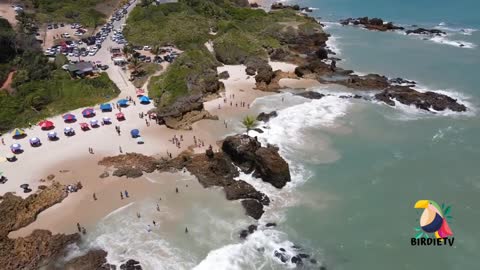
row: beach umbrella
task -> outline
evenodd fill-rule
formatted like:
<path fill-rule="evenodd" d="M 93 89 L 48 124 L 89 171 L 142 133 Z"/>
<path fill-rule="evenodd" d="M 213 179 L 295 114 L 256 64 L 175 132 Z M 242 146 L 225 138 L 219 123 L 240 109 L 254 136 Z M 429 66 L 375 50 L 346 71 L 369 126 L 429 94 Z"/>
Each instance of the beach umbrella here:
<path fill-rule="evenodd" d="M 104 123 L 110 123 L 111 122 L 111 118 L 109 117 L 103 117 L 102 119 Z"/>
<path fill-rule="evenodd" d="M 136 92 L 137 97 L 142 96 L 146 93 L 145 92 L 143 89 L 137 89 Z"/>
<path fill-rule="evenodd" d="M 144 141 L 142 137 L 137 137 L 136 140 L 137 144 L 144 144 Z"/>
<path fill-rule="evenodd" d="M 63 115 L 63 118 L 65 122 L 71 122 L 76 121 L 76 119 L 75 115 L 74 115 L 70 113 Z"/>
<path fill-rule="evenodd" d="M 140 103 L 145 104 L 151 103 L 150 102 L 150 98 L 147 96 L 142 96 L 138 99 L 140 99 Z"/>
<path fill-rule="evenodd" d="M 24 189 L 29 187 L 29 184 L 22 184 L 21 183 L 20 188 Z"/>
<path fill-rule="evenodd" d="M 32 137 L 34 138 L 30 138 L 29 142 L 31 143 L 29 144 L 36 144 L 40 143 L 40 139 L 37 137 Z"/>
<path fill-rule="evenodd" d="M 25 135 L 25 131 L 24 130 L 19 128 L 15 128 L 12 132 L 12 136 L 15 137 L 20 137 Z"/>
<path fill-rule="evenodd" d="M 49 129 L 54 128 L 54 124 L 53 122 L 48 120 L 43 120 L 45 121 L 41 121 L 38 125 L 43 129 Z"/>
<path fill-rule="evenodd" d="M 82 112 L 82 115 L 85 117 L 93 117 L 95 114 L 94 109 L 90 108 L 86 108 L 88 109 L 84 109 Z"/>
<path fill-rule="evenodd" d="M 57 133 L 54 131 L 50 131 L 52 132 L 48 132 L 47 136 L 49 137 L 47 138 L 53 139 L 57 137 Z"/>
<path fill-rule="evenodd" d="M 97 126 L 98 124 L 98 120 L 94 119 L 91 119 L 90 121 L 90 125 L 93 126 Z"/>
<path fill-rule="evenodd" d="M 140 133 L 138 129 L 132 129 L 131 132 L 130 131 L 132 137 L 134 138 L 138 137 Z"/>
<path fill-rule="evenodd" d="M 117 119 L 117 120 L 121 120 L 125 119 L 125 117 L 123 113 L 121 112 L 115 114 Z"/>
<path fill-rule="evenodd" d="M 10 148 L 12 152 L 16 152 L 20 150 L 21 150 L 21 145 L 16 143 L 14 145 L 13 143 L 10 147 Z"/>
<path fill-rule="evenodd" d="M 112 107 L 110 103 L 105 103 L 100 105 L 100 109 L 103 111 L 112 111 Z"/>
<path fill-rule="evenodd" d="M 72 127 L 65 127 L 64 129 L 64 133 L 65 131 L 66 133 L 74 131 Z"/>
<path fill-rule="evenodd" d="M 80 125 L 82 130 L 88 130 L 89 128 L 89 127 L 88 123 L 83 122 L 78 124 Z"/>
<path fill-rule="evenodd" d="M 121 99 L 116 102 L 121 106 L 127 106 L 129 101 L 126 99 Z"/>

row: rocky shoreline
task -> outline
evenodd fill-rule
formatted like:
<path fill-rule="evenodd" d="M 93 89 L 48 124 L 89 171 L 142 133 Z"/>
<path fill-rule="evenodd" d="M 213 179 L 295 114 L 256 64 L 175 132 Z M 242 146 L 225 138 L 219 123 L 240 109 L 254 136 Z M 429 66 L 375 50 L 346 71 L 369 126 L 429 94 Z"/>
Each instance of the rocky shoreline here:
<path fill-rule="evenodd" d="M 115 166 L 114 176 L 139 177 L 144 172 L 152 172 L 156 170 L 163 172 L 170 172 L 186 170 L 195 175 L 202 186 L 206 188 L 217 186 L 223 187 L 227 200 L 240 200 L 247 214 L 255 219 L 259 219 L 264 213 L 264 206 L 269 206 L 270 200 L 264 193 L 258 191 L 250 184 L 242 180 L 235 180 L 239 175 L 239 171 L 249 174 L 250 173 L 277 188 L 282 189 L 291 179 L 288 163 L 278 154 L 278 149 L 270 145 L 262 146 L 258 140 L 247 135 L 228 136 L 222 143 L 221 151 L 217 152 L 209 149 L 203 154 L 194 154 L 190 152 L 183 152 L 177 158 L 157 160 L 139 154 L 129 153 L 113 157 L 108 157 L 99 162 L 100 165 Z"/>

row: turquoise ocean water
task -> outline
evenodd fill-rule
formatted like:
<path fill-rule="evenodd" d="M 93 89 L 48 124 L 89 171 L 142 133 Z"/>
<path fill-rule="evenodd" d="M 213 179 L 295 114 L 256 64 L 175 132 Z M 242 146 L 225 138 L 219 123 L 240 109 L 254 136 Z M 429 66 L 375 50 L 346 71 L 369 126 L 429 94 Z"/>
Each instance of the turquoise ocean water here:
<path fill-rule="evenodd" d="M 378 73 L 393 77 L 401 77 L 416 80 L 423 88 L 443 92 L 458 98 L 470 106 L 468 114 L 428 114 L 406 106 L 394 108 L 362 101 L 352 101 L 338 113 L 339 99 L 317 104 L 338 115 L 332 123 L 319 124 L 315 117 L 324 117 L 324 113 L 315 115 L 299 110 L 295 117 L 306 116 L 301 120 L 284 117 L 284 123 L 299 121 L 303 126 L 293 138 L 282 138 L 283 148 L 288 158 L 304 166 L 311 177 L 295 190 L 303 200 L 286 211 L 286 220 L 282 228 L 293 242 L 305 243 L 325 259 L 325 264 L 333 269 L 478 269 L 480 246 L 480 235 L 477 231 L 480 225 L 480 121 L 478 114 L 480 95 L 478 71 L 480 67 L 480 32 L 476 31 L 480 26 L 480 1 L 454 1 L 325 0 L 321 1 L 295 1 L 301 5 L 319 8 L 312 14 L 327 22 L 327 31 L 332 34 L 335 47 L 343 60 L 341 66 L 363 73 Z M 418 199 L 428 199 L 452 205 L 453 221 L 451 225 L 455 239 L 454 247 L 412 247 L 409 239 L 414 236 L 420 212 L 412 207 Z M 439 27 L 448 33 L 443 43 L 392 33 L 379 33 L 352 27 L 343 27 L 334 23 L 343 18 L 361 16 L 379 17 L 406 25 L 417 25 L 427 27 Z M 331 149 L 337 153 L 338 159 L 330 163 L 322 163 L 305 157 L 295 138 L 306 138 L 308 142 L 327 138 Z M 472 48 L 460 48 L 450 41 L 468 42 Z M 311 143 L 308 151 L 320 154 L 323 148 L 313 149 Z M 349 130 L 339 133 L 332 130 L 332 126 Z M 328 92 L 335 92 L 334 87 L 327 88 Z"/>

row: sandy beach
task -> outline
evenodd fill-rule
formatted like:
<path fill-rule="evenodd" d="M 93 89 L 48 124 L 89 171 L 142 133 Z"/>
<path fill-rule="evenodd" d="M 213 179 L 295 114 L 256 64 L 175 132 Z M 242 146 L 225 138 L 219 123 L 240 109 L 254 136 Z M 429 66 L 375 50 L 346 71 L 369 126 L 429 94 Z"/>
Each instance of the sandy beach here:
<path fill-rule="evenodd" d="M 151 109 L 154 105 L 131 105 L 121 111 L 125 113 L 126 120 L 120 123 L 114 120 L 112 125 L 100 127 L 84 132 L 77 128 L 78 124 L 73 124 L 78 134 L 72 137 L 60 136 L 60 140 L 53 142 L 46 140 L 46 132 L 37 127 L 25 130 L 29 136 L 19 141 L 26 151 L 18 156 L 19 160 L 13 163 L 0 163 L 0 170 L 9 177 L 9 181 L 0 187 L 2 194 L 11 191 L 23 196 L 29 195 L 21 192 L 20 184 L 27 183 L 34 187 L 47 183 L 38 181 L 52 174 L 56 175 L 54 180 L 66 184 L 73 184 L 81 180 L 83 188 L 76 193 L 72 193 L 61 203 L 41 213 L 35 222 L 9 235 L 13 237 L 28 235 L 32 230 L 42 228 L 53 232 L 72 233 L 76 231 L 76 221 L 88 229 L 109 213 L 130 203 L 149 197 L 160 197 L 173 192 L 183 174 L 163 174 L 155 173 L 136 179 L 122 179 L 112 176 L 102 179 L 98 177 L 107 169 L 96 164 L 104 157 L 118 155 L 120 145 L 124 152 L 135 152 L 151 156 L 165 156 L 167 151 L 175 155 L 193 145 L 193 135 L 205 141 L 205 148 L 193 148 L 197 152 L 204 152 L 210 143 L 217 149 L 216 141 L 226 134 L 231 133 L 240 126 L 239 120 L 244 116 L 252 113 L 252 109 L 234 105 L 241 102 L 251 103 L 258 97 L 275 93 L 254 90 L 255 79 L 245 74 L 245 65 L 219 67 L 218 72 L 229 71 L 230 79 L 224 80 L 225 90 L 221 97 L 205 103 L 205 108 L 213 114 L 219 116 L 219 120 L 203 120 L 194 124 L 192 131 L 178 131 L 154 124 L 147 127 L 144 119 L 139 118 L 138 113 Z M 127 81 L 126 86 L 118 82 L 120 71 L 111 68 L 109 75 L 122 90 L 120 97 L 134 95 L 134 87 Z M 312 81 L 287 79 L 280 83 L 287 87 L 298 88 L 316 86 Z M 139 145 L 130 137 L 129 130 L 137 127 L 145 141 L 145 145 Z M 270 62 L 274 70 L 293 71 L 296 66 L 284 63 Z M 33 148 L 28 145 L 28 138 L 38 136 L 44 143 L 41 147 Z M 191 180 L 189 184 L 189 192 L 212 192 L 203 190 L 197 181 Z M 61 116 L 51 118 L 60 134 L 66 124 L 62 122 Z M 184 139 L 180 149 L 168 141 L 174 136 L 182 135 Z M 6 146 L 1 146 L 3 152 L 7 151 L 10 144 L 18 141 L 7 137 L 5 138 Z M 96 105 L 97 116 L 95 120 L 105 116 L 113 117 L 114 112 L 101 113 Z M 132 196 L 127 200 L 121 200 L 119 193 L 127 189 Z M 121 136 L 116 135 L 114 125 L 120 125 L 122 132 Z M 95 154 L 88 154 L 88 147 L 93 147 Z M 80 116 L 81 108 L 72 113 Z M 219 189 L 213 189 L 220 194 L 224 194 Z M 20 169 L 24 166 L 29 166 L 28 170 Z M 95 192 L 98 200 L 92 200 Z M 225 128 L 224 121 L 228 122 L 228 128 Z M 37 155 L 42 155 L 41 160 Z"/>

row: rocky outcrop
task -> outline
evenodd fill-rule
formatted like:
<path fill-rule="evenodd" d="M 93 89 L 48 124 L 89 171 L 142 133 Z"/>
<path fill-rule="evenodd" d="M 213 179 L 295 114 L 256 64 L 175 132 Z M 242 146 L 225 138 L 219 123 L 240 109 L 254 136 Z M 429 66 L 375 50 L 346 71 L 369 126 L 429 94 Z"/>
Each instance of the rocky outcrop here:
<path fill-rule="evenodd" d="M 0 212 L 1 216 L 0 221 L 0 237 L 8 235 L 10 232 L 26 226 L 34 221 L 39 213 L 52 206 L 62 201 L 68 195 L 65 190 L 65 186 L 55 182 L 45 189 L 31 195 L 24 199 L 11 193 L 6 193 L 3 198 L 0 204 Z"/>
<path fill-rule="evenodd" d="M 261 178 L 262 180 L 271 184 L 277 188 L 281 188 L 285 186 L 287 182 L 291 181 L 288 163 L 279 155 L 277 149 L 271 148 L 266 148 L 262 147 L 255 152 L 255 169 L 254 176 Z"/>
<path fill-rule="evenodd" d="M 241 201 L 242 205 L 245 209 L 247 214 L 255 219 L 260 219 L 260 218 L 263 214 L 264 213 L 263 206 L 259 201 L 251 199 L 246 199 Z"/>
<path fill-rule="evenodd" d="M 307 91 L 303 92 L 293 94 L 295 95 L 310 99 L 320 99 L 324 97 L 326 95 L 317 92 L 311 91 Z"/>
<path fill-rule="evenodd" d="M 375 95 L 375 99 L 382 101 L 391 106 L 395 106 L 395 100 L 403 104 L 409 105 L 413 105 L 418 108 L 424 110 L 431 111 L 429 110 L 442 111 L 448 109 L 457 112 L 464 112 L 467 108 L 462 104 L 460 104 L 454 99 L 445 95 L 433 92 L 419 92 L 415 90 L 408 87 L 398 86 L 390 87 L 386 89 L 380 93 Z"/>
<path fill-rule="evenodd" d="M 354 75 L 350 75 L 347 79 L 343 80 L 339 80 L 334 83 L 340 84 L 352 89 L 361 90 L 381 90 L 385 89 L 390 86 L 390 84 L 387 77 L 376 74 L 370 74 L 362 76 Z"/>
<path fill-rule="evenodd" d="M 260 121 L 267 122 L 272 118 L 277 117 L 278 115 L 276 111 L 273 111 L 269 113 L 262 112 L 256 117 L 257 121 Z"/>
<path fill-rule="evenodd" d="M 350 18 L 343 20 L 339 21 L 343 25 L 362 25 L 367 29 L 372 30 L 383 31 L 400 30 L 404 30 L 404 28 L 403 27 L 395 26 L 393 23 L 389 22 L 384 22 L 383 19 L 378 18 L 374 18 L 363 17 L 359 18 Z"/>
<path fill-rule="evenodd" d="M 171 105 L 163 108 L 158 108 L 153 110 L 157 115 L 159 122 L 164 123 L 168 127 L 174 129 L 178 129 L 191 130 L 191 125 L 195 122 L 204 119 L 213 119 L 215 120 L 219 118 L 211 115 L 208 111 L 204 110 L 203 102 L 204 100 L 204 94 L 197 94 L 180 98 L 175 102 Z"/>
<path fill-rule="evenodd" d="M 85 255 L 74 258 L 62 265 L 55 267 L 51 268 L 51 270 L 63 269 L 66 270 L 89 270 L 93 269 L 98 270 L 106 270 L 115 269 L 115 267 L 108 264 L 106 258 L 107 252 L 103 250 L 89 250 Z"/>
<path fill-rule="evenodd" d="M 415 28 L 417 29 L 407 30 L 405 32 L 407 35 L 412 34 L 424 35 L 428 35 L 441 36 L 446 35 L 446 32 L 443 31 L 438 29 L 433 29 L 419 28 Z"/>
<path fill-rule="evenodd" d="M 299 5 L 287 5 L 280 2 L 276 3 L 273 3 L 271 6 L 271 10 L 288 9 L 292 9 L 298 11 L 301 9 Z"/>
<path fill-rule="evenodd" d="M 46 265 L 62 253 L 67 245 L 78 240 L 80 236 L 76 234 L 69 235 L 59 234 L 54 235 L 50 232 L 45 230 L 35 230 L 30 236 L 13 239 L 8 238 L 9 233 L 28 225 L 34 221 L 39 213 L 52 206 L 62 201 L 68 195 L 64 186 L 56 182 L 49 185 L 24 199 L 7 192 L 2 198 L 0 205 L 0 264 L 2 269 L 10 270 L 23 269 L 36 269 Z"/>
<path fill-rule="evenodd" d="M 224 80 L 229 78 L 230 76 L 228 72 L 229 71 L 225 71 L 221 72 L 218 76 L 219 78 L 220 79 Z"/>
<path fill-rule="evenodd" d="M 291 180 L 288 163 L 279 155 L 278 150 L 272 147 L 261 147 L 260 143 L 254 138 L 250 137 L 247 135 L 236 135 L 227 137 L 222 144 L 222 150 L 231 157 L 234 163 L 247 173 L 249 173 L 253 171 L 255 176 L 260 178 L 264 181 L 269 183 L 278 188 L 282 188 L 285 184 Z"/>
<path fill-rule="evenodd" d="M 260 218 L 264 211 L 263 207 L 270 204 L 270 199 L 264 194 L 258 191 L 250 184 L 242 180 L 235 180 L 239 175 L 236 165 L 245 173 L 254 172 L 256 176 L 278 188 L 282 188 L 290 179 L 290 174 L 288 164 L 282 159 L 278 153 L 278 149 L 271 147 L 262 147 L 260 143 L 255 139 L 246 135 L 228 136 L 222 143 L 222 151 L 215 153 L 211 150 L 204 154 L 193 154 L 188 152 L 184 152 L 174 159 L 162 160 L 158 165 L 158 169 L 161 171 L 182 170 L 184 168 L 197 177 L 201 185 L 205 187 L 219 186 L 223 187 L 227 200 L 242 200 L 242 205 L 245 209 L 247 214 L 256 219 Z"/>
<path fill-rule="evenodd" d="M 129 260 L 123 264 L 120 265 L 120 270 L 142 270 L 142 268 L 139 262 L 135 260 L 131 259 Z"/>
<path fill-rule="evenodd" d="M 125 176 L 128 178 L 136 178 L 142 176 L 143 172 L 150 173 L 156 170 L 158 162 L 155 158 L 136 153 L 128 153 L 112 157 L 106 157 L 97 164 L 104 166 L 117 168 L 113 173 L 114 176 L 120 177 Z"/>
<path fill-rule="evenodd" d="M 29 269 L 37 269 L 47 265 L 58 257 L 64 254 L 64 250 L 66 246 L 79 240 L 80 236 L 77 234 L 68 235 L 60 234 L 52 235 L 52 233 L 46 230 L 34 230 L 32 234 L 26 237 L 20 237 L 15 239 L 11 239 L 6 236 L 2 236 L 0 240 L 0 262 L 1 268 L 6 270 Z"/>

